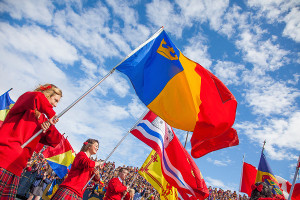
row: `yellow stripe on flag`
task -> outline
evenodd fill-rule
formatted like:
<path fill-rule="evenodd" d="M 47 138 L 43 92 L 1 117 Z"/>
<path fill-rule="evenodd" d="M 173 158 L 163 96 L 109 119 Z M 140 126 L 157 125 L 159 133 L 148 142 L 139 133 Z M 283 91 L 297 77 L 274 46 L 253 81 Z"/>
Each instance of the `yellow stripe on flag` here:
<path fill-rule="evenodd" d="M 163 200 L 177 200 L 178 196 L 177 189 L 171 186 L 170 185 L 166 180 L 163 175 L 161 169 L 161 161 L 157 153 L 153 150 L 152 150 L 148 157 L 145 161 L 138 173 L 146 179 L 157 191 L 160 195 L 160 199 Z"/>
<path fill-rule="evenodd" d="M 75 153 L 72 152 L 72 150 L 70 150 L 66 152 L 49 158 L 47 158 L 45 159 L 56 163 L 57 163 L 61 165 L 67 166 L 67 167 L 71 164 L 72 164 L 75 157 Z"/>

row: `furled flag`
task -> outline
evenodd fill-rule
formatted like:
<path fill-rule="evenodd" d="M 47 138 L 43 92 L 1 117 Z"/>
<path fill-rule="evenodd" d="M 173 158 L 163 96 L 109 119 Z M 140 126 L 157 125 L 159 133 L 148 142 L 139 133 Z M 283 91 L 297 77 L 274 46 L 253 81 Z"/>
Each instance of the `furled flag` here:
<path fill-rule="evenodd" d="M 234 146 L 239 144 L 238 137 L 236 131 L 232 128 L 235 118 L 237 102 L 232 94 L 228 89 L 217 77 L 197 63 L 187 58 L 177 49 L 164 30 L 145 45 L 115 68 L 128 76 L 132 83 L 138 96 L 146 106 L 173 127 L 180 129 L 194 132 L 191 140 L 193 157 L 200 157 L 212 151 L 227 147 Z"/>
<path fill-rule="evenodd" d="M 245 193 L 246 193 L 250 198 L 252 190 L 251 187 L 255 182 L 257 173 L 257 169 L 253 166 L 252 165 L 245 162 L 243 162 L 242 174 L 241 178 L 240 189 L 239 191 Z"/>
<path fill-rule="evenodd" d="M 0 96 L 0 127 L 2 126 L 4 119 L 5 121 L 6 116 L 8 113 L 10 109 L 11 109 L 15 102 L 10 98 L 9 93 L 10 90 L 6 92 Z"/>
<path fill-rule="evenodd" d="M 46 192 L 45 196 L 46 196 L 50 199 L 54 194 L 57 190 L 59 186 L 58 183 L 59 182 L 55 179 L 54 179 L 50 186 L 48 191 Z"/>
<path fill-rule="evenodd" d="M 183 147 L 171 127 L 159 117 L 150 110 L 146 115 L 131 131 L 132 134 L 157 152 L 161 159 L 161 166 L 163 174 L 165 178 L 170 185 L 175 187 L 179 190 L 185 193 L 198 198 L 199 199 L 205 199 L 209 194 L 209 192 L 200 171 L 192 158 L 189 154 Z"/>
<path fill-rule="evenodd" d="M 169 184 L 164 177 L 162 173 L 161 166 L 161 162 L 160 158 L 157 153 L 153 150 L 152 150 L 148 157 L 140 169 L 138 173 L 148 181 L 157 191 L 160 195 L 160 199 L 163 200 L 171 200 L 178 199 L 178 196 L 177 189 Z"/>
<path fill-rule="evenodd" d="M 262 151 L 257 173 L 256 180 L 255 182 L 264 182 L 271 186 L 272 186 L 272 193 L 275 195 L 283 195 L 283 193 L 280 188 L 277 180 L 268 164 L 265 156 L 263 152 Z"/>
<path fill-rule="evenodd" d="M 71 145 L 67 139 L 63 136 L 61 142 L 54 148 L 49 146 L 43 153 L 44 156 L 50 166 L 53 170 L 61 179 L 64 178 L 70 169 L 75 157 L 75 153 Z"/>

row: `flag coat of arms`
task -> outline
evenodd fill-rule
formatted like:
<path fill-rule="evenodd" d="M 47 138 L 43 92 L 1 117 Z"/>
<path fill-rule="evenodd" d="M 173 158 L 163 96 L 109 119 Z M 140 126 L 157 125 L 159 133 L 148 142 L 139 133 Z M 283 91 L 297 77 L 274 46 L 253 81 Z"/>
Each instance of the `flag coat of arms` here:
<path fill-rule="evenodd" d="M 44 156 L 50 166 L 53 170 L 62 180 L 62 177 L 63 179 L 70 169 L 75 157 L 75 153 L 71 145 L 67 139 L 63 137 L 60 143 L 54 148 L 49 146 L 43 153 Z"/>
<path fill-rule="evenodd" d="M 177 189 L 169 184 L 164 177 L 162 173 L 161 166 L 161 162 L 160 158 L 157 153 L 153 150 L 152 150 L 148 157 L 138 172 L 138 173 L 146 179 L 157 191 L 160 195 L 160 199 L 163 200 L 177 200 L 178 196 Z"/>
<path fill-rule="evenodd" d="M 262 152 L 259 164 L 257 174 L 255 183 L 256 182 L 265 182 L 269 185 L 272 186 L 272 193 L 275 195 L 283 195 L 283 193 L 276 178 L 269 165 L 263 152 Z"/>
<path fill-rule="evenodd" d="M 192 158 L 189 154 L 183 147 L 171 127 L 153 112 L 149 111 L 146 115 L 131 131 L 132 134 L 156 151 L 161 159 L 161 166 L 163 174 L 165 178 L 170 185 L 175 187 L 185 193 L 198 198 L 198 199 L 202 199 L 206 198 L 209 194 L 207 187 L 201 173 L 199 169 Z"/>
<path fill-rule="evenodd" d="M 9 95 L 9 91 L 5 92 L 4 94 L 0 96 L 0 127 L 1 127 L 10 109 L 11 109 L 15 102 L 11 99 Z"/>
<path fill-rule="evenodd" d="M 197 63 L 187 58 L 177 49 L 164 30 L 158 36 L 151 40 L 144 46 L 115 68 L 128 76 L 132 83 L 137 95 L 148 108 L 163 119 L 171 126 L 181 130 L 195 131 L 191 139 L 193 157 L 200 157 L 212 151 L 231 146 L 235 146 L 239 143 L 236 131 L 232 128 L 235 118 L 237 102 L 232 94 L 228 89 L 217 77 Z"/>

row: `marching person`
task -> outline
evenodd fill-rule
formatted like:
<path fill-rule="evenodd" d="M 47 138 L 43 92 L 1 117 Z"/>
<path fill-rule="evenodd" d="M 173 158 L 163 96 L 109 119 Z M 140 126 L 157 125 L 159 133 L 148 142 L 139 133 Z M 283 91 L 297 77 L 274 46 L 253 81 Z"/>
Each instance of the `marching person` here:
<path fill-rule="evenodd" d="M 54 147 L 60 142 L 62 136 L 54 126 L 57 123 L 56 114 L 52 107 L 56 107 L 62 96 L 62 92 L 59 88 L 52 84 L 46 84 L 38 87 L 32 92 L 27 92 L 20 96 L 6 117 L 0 130 L 0 199 L 15 199 L 21 174 L 26 165 L 28 160 L 32 155 L 38 143 L 40 143 Z M 23 149 L 21 146 L 36 133 L 43 128 L 43 133 L 38 136 L 25 147 Z"/>
<path fill-rule="evenodd" d="M 126 175 L 127 176 L 129 172 L 128 171 L 126 168 L 121 168 L 119 171 L 118 177 L 112 178 L 109 182 L 107 188 L 106 194 L 105 195 L 104 200 L 121 200 L 126 191 L 127 192 L 126 195 L 129 195 L 128 190 L 129 192 L 129 188 L 123 184 L 125 184 Z"/>
<path fill-rule="evenodd" d="M 88 183 L 89 179 L 95 174 L 94 181 L 100 181 L 100 176 L 98 168 L 102 168 L 101 161 L 94 161 L 89 158 L 93 155 L 97 153 L 99 144 L 97 140 L 93 139 L 88 139 L 83 145 L 80 151 L 76 156 L 67 177 L 62 184 L 60 184 L 59 188 L 50 200 L 57 200 L 61 199 L 68 200 L 82 200 L 85 189 L 87 189 L 83 187 Z"/>

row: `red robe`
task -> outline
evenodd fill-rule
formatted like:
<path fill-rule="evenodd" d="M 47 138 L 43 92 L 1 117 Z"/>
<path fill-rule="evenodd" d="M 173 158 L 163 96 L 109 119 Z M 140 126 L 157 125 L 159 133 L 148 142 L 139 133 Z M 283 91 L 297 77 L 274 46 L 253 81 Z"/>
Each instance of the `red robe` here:
<path fill-rule="evenodd" d="M 121 200 L 122 196 L 123 198 L 124 193 L 127 189 L 127 187 L 123 185 L 121 181 L 120 181 L 118 177 L 116 178 L 112 178 L 109 182 L 107 188 L 106 194 L 105 195 L 104 200 Z"/>
<path fill-rule="evenodd" d="M 39 92 L 27 92 L 20 96 L 9 112 L 0 130 L 0 167 L 1 167 L 11 172 L 17 176 L 21 176 L 22 170 L 26 167 L 28 159 L 31 157 L 36 147 L 39 142 L 43 144 L 55 147 L 60 141 L 62 136 L 52 124 L 45 134 L 44 132 L 38 136 L 22 150 L 21 145 L 25 143 L 30 138 L 41 129 L 41 123 L 48 120 L 46 115 L 50 120 L 55 114 L 53 107 L 43 93 Z M 41 113 L 38 119 L 37 116 L 36 111 Z"/>
<path fill-rule="evenodd" d="M 83 190 L 84 187 L 91 177 L 92 177 L 95 165 L 95 161 L 90 160 L 84 152 L 79 152 L 76 156 L 69 172 L 66 179 L 63 182 L 59 187 L 63 187 L 67 188 L 75 193 L 82 198 L 83 198 L 83 194 L 86 188 Z M 99 181 L 100 180 L 95 177 L 94 179 L 95 181 Z"/>

